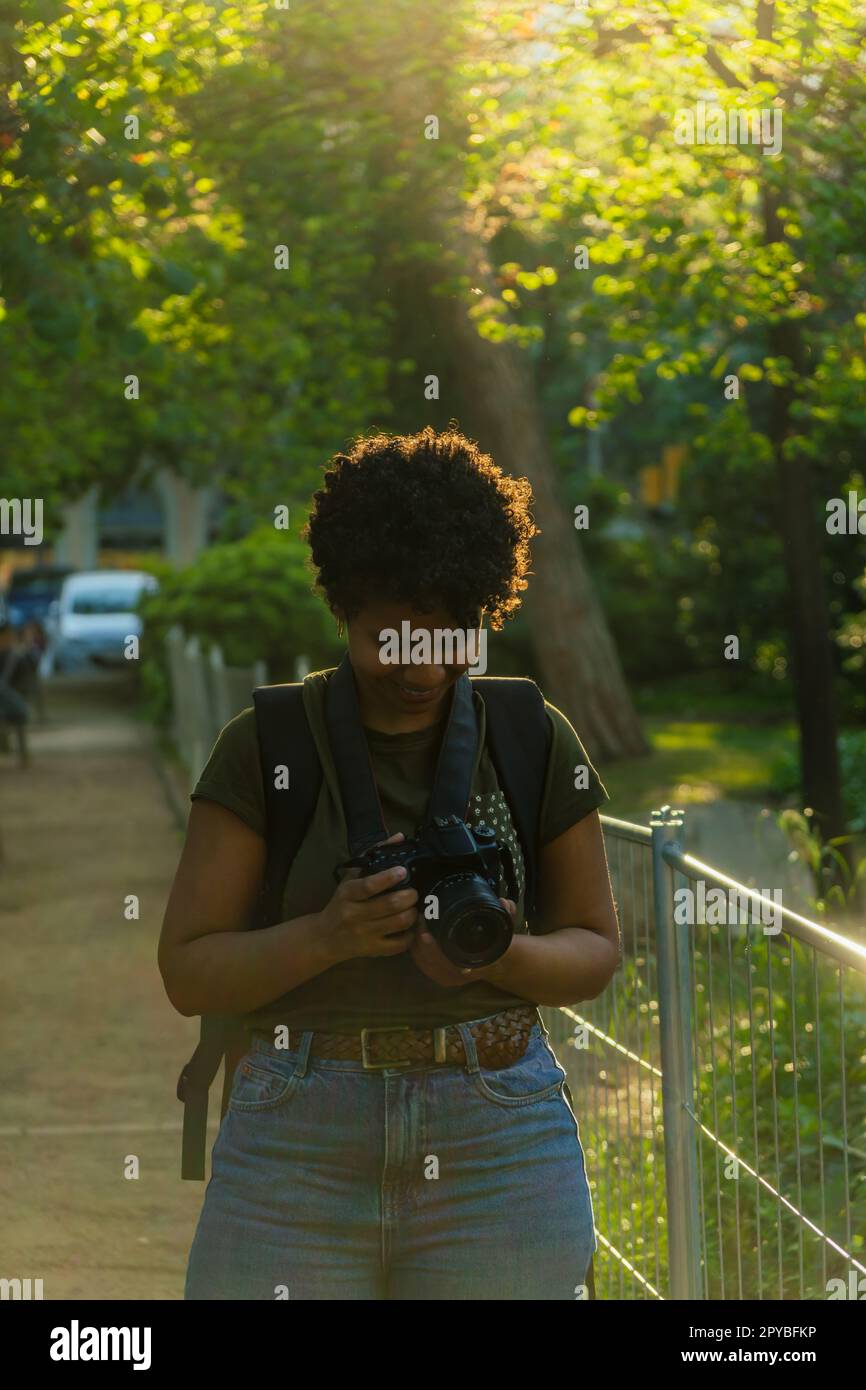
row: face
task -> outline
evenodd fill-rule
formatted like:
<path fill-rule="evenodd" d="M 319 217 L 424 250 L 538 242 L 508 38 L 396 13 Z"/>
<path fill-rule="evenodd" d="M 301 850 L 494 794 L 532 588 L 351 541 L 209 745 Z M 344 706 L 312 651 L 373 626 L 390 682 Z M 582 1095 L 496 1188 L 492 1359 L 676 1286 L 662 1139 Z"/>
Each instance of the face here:
<path fill-rule="evenodd" d="M 346 620 L 349 655 L 358 691 L 363 722 L 369 727 L 388 732 L 409 732 L 426 727 L 438 721 L 447 710 L 449 690 L 469 666 L 469 660 L 456 661 L 457 657 L 473 657 L 473 650 L 462 650 L 454 639 L 449 652 L 446 639 L 440 638 L 441 651 L 436 651 L 436 632 L 456 631 L 460 625 L 440 607 L 424 614 L 406 604 L 385 601 L 367 604 L 356 616 Z M 382 634 L 390 630 L 400 639 L 406 623 L 411 634 L 406 650 L 395 652 L 399 660 L 390 662 Z M 420 664 L 414 660 L 403 662 L 413 647 L 418 654 L 419 634 L 429 634 L 430 656 L 441 658 L 446 664 Z"/>

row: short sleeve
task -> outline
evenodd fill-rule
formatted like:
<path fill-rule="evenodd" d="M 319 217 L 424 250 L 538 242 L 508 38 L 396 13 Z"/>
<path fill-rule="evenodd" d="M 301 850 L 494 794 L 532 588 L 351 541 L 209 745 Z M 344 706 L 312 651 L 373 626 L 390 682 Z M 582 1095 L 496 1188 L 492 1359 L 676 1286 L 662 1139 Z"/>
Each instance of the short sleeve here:
<path fill-rule="evenodd" d="M 571 723 L 560 710 L 545 700 L 545 708 L 552 725 L 552 738 L 540 818 L 539 842 L 542 846 L 554 840 L 571 826 L 584 818 L 608 799 L 608 794 Z"/>
<path fill-rule="evenodd" d="M 190 796 L 191 801 L 200 798 L 215 801 L 229 809 L 264 838 L 266 831 L 264 798 L 254 709 L 250 707 L 228 722 L 219 734 L 206 764 Z"/>

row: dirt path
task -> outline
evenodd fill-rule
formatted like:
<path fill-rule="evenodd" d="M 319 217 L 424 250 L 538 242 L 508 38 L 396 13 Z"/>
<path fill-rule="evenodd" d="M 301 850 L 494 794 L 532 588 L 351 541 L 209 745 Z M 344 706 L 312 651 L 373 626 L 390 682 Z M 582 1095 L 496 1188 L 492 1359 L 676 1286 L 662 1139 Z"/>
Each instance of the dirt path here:
<path fill-rule="evenodd" d="M 0 824 L 5 858 L 0 866 L 0 930 L 3 936 L 3 1043 L 0 1067 L 0 1278 L 43 1278 L 45 1299 L 181 1299 L 186 1257 L 203 1195 L 203 1184 L 180 1181 L 180 1106 L 175 1097 L 176 1076 L 197 1038 L 197 1022 L 177 1016 L 166 999 L 156 963 L 156 944 L 182 839 L 152 760 L 149 729 L 137 719 L 133 694 L 124 678 L 86 679 L 65 677 L 48 685 L 46 726 L 31 731 L 32 767 L 19 770 L 11 753 L 0 754 Z M 126 920 L 124 899 L 134 893 L 140 900 L 139 920 Z M 131 1155 L 138 1159 L 139 1178 L 124 1177 Z"/>

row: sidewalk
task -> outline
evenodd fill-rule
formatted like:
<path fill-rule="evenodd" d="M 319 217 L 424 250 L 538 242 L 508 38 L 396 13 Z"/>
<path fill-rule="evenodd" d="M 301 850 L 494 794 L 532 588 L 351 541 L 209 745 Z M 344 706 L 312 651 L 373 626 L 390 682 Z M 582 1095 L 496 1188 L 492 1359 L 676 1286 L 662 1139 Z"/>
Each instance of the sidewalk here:
<path fill-rule="evenodd" d="M 47 685 L 47 727 L 32 726 L 32 766 L 19 770 L 13 755 L 0 755 L 0 829 L 5 857 L 0 865 L 0 930 L 3 934 L 3 1032 L 0 1143 L 0 1277 L 43 1278 L 45 1299 L 181 1299 L 185 1264 L 205 1185 L 180 1181 L 180 1105 L 175 1096 L 177 1074 L 197 1041 L 197 1021 L 177 1016 L 165 997 L 155 958 L 159 931 L 182 840 L 153 761 L 149 728 L 138 719 L 126 675 L 91 679 L 63 677 Z M 133 893 L 140 899 L 139 920 L 126 920 L 125 899 Z M 139 1177 L 126 1178 L 132 1155 L 139 1161 Z"/>

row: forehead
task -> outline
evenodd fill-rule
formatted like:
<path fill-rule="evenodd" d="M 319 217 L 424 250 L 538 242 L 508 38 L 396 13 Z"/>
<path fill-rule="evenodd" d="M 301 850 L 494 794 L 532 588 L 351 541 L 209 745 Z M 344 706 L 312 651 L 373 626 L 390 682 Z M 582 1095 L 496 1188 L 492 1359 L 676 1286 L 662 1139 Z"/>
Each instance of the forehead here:
<path fill-rule="evenodd" d="M 378 632 L 385 628 L 393 628 L 399 630 L 403 622 L 408 622 L 413 629 L 430 630 L 435 628 L 450 629 L 457 628 L 459 624 L 452 614 L 439 605 L 427 612 L 423 612 L 407 602 L 384 600 L 366 603 L 356 616 L 355 621 L 361 626 Z"/>

